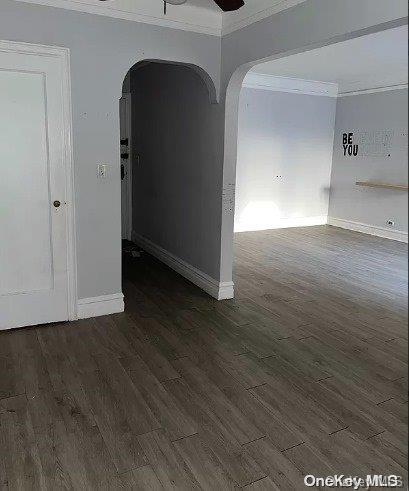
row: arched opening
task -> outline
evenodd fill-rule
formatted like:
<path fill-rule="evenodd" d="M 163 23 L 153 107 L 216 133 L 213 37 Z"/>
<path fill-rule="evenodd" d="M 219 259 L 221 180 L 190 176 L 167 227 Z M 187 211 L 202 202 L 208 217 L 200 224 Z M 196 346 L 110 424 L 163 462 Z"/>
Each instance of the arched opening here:
<path fill-rule="evenodd" d="M 201 68 L 193 65 L 157 60 L 144 60 L 131 68 L 125 78 L 120 102 L 122 217 L 123 261 L 123 277 L 128 278 L 137 270 L 140 277 L 148 275 L 148 268 L 156 269 L 158 277 L 156 288 L 170 280 L 165 271 L 152 260 L 152 256 L 169 266 L 215 297 L 217 292 L 209 291 L 209 283 L 202 278 L 217 278 L 218 273 L 219 227 L 217 220 L 218 187 L 214 180 L 215 175 L 222 165 L 221 156 L 222 132 L 217 131 L 221 117 L 220 107 L 217 103 L 216 88 L 210 76 Z M 124 292 L 126 297 L 127 289 L 124 283 Z M 187 288 L 181 283 L 180 288 Z"/>
<path fill-rule="evenodd" d="M 220 277 L 222 282 L 231 282 L 233 277 L 235 215 L 235 208 L 237 204 L 237 190 L 236 186 L 237 176 L 238 142 L 240 97 L 244 80 L 249 72 L 259 65 L 270 62 L 281 62 L 296 56 L 315 52 L 321 49 L 333 47 L 352 41 L 367 38 L 372 35 L 380 34 L 397 29 L 403 25 L 400 21 L 386 25 L 380 25 L 373 29 L 368 29 L 352 32 L 347 35 L 337 36 L 327 40 L 287 52 L 278 53 L 271 56 L 245 63 L 224 76 L 225 83 L 223 92 L 225 104 L 225 133 L 223 179 L 223 196 L 226 201 L 222 214 L 221 249 Z M 365 59 L 366 54 L 363 50 L 361 54 L 354 52 L 355 59 Z M 287 73 L 286 77 L 297 78 L 297 73 Z M 260 209 L 253 208 L 254 214 L 260 217 Z M 325 67 L 328 62 L 322 59 L 320 64 Z M 379 68 L 380 73 L 383 68 Z M 324 191 L 328 194 L 328 189 Z"/>

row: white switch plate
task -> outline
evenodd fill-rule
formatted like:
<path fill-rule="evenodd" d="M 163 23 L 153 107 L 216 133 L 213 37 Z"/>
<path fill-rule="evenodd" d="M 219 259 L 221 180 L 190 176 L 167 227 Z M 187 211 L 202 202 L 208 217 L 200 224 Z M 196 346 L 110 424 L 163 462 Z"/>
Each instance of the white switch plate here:
<path fill-rule="evenodd" d="M 103 179 L 107 178 L 107 169 L 108 165 L 106 164 L 97 164 L 97 174 L 98 178 L 102 178 Z"/>

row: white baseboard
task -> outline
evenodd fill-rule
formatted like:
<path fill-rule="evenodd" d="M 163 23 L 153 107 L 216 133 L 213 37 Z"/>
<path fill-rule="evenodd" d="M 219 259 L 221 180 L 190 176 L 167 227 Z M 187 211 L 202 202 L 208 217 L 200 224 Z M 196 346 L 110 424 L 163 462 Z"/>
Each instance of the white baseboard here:
<path fill-rule="evenodd" d="M 234 298 L 234 283 L 232 282 L 220 282 L 219 285 L 218 295 L 217 299 L 220 300 L 225 300 Z"/>
<path fill-rule="evenodd" d="M 114 294 L 82 299 L 79 299 L 77 305 L 78 315 L 78 319 L 82 319 L 112 314 L 122 312 L 124 311 L 124 297 L 122 293 Z"/>
<path fill-rule="evenodd" d="M 328 220 L 328 224 L 337 227 L 380 237 L 392 240 L 403 242 L 408 242 L 408 233 L 403 231 L 399 231 L 377 226 L 370 225 L 361 223 L 337 218 L 329 217 Z"/>
<path fill-rule="evenodd" d="M 287 218 L 279 218 L 262 224 L 252 223 L 242 223 L 238 220 L 235 224 L 234 231 L 237 232 L 244 232 L 257 231 L 278 229 L 287 228 L 302 227 L 323 225 L 327 224 L 328 220 L 327 214 L 322 216 L 303 217 Z"/>
<path fill-rule="evenodd" d="M 161 261 L 214 298 L 218 300 L 230 299 L 234 297 L 234 282 L 219 282 L 210 276 L 157 245 L 148 239 L 133 231 L 132 234 L 132 240 L 147 252 Z"/>

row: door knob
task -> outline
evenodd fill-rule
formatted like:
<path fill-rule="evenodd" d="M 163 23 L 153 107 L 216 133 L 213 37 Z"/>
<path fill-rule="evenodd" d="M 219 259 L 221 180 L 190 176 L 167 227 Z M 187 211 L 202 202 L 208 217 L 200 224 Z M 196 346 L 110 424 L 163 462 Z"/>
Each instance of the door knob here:
<path fill-rule="evenodd" d="M 53 204 L 55 208 L 59 208 L 61 206 L 61 202 L 57 200 L 53 202 Z"/>

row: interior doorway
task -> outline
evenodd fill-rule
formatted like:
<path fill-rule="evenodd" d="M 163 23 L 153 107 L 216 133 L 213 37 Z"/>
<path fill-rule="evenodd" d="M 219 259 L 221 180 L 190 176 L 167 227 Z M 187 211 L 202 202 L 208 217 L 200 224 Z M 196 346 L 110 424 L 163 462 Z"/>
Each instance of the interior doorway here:
<path fill-rule="evenodd" d="M 146 60 L 132 67 L 124 81 L 120 104 L 122 189 L 122 242 L 125 259 L 130 258 L 137 259 L 133 264 L 142 263 L 148 254 L 162 262 L 216 298 L 220 296 L 218 258 L 219 253 L 218 234 L 219 226 L 214 219 L 219 205 L 218 189 L 214 182 L 214 173 L 221 165 L 218 149 L 223 142 L 223 133 L 214 131 L 220 121 L 220 107 L 217 103 L 215 87 L 208 74 L 198 67 L 176 63 Z M 130 261 L 123 260 L 123 277 L 129 272 Z"/>
<path fill-rule="evenodd" d="M 407 231 L 406 196 L 400 190 L 407 182 L 407 128 L 405 114 L 397 110 L 407 98 L 407 25 L 255 65 L 246 76 L 240 94 L 236 183 L 235 233 L 329 224 L 362 231 L 393 238 L 402 237 Z M 398 187 L 394 192 L 367 192 L 363 187 L 373 181 Z"/>
<path fill-rule="evenodd" d="M 407 45 L 408 27 L 402 26 L 255 65 L 244 78 L 240 96 L 238 126 L 234 239 L 236 253 L 235 282 L 239 289 L 242 285 L 250 249 L 256 243 L 265 256 L 273 251 L 293 263 L 294 270 L 286 269 L 286 276 L 301 277 L 303 270 L 296 270 L 296 264 L 289 251 L 290 243 L 304 237 L 310 248 L 312 240 L 324 248 L 338 232 L 333 227 L 341 228 L 404 242 L 408 241 L 407 186 L 408 177 L 407 160 L 408 149 L 407 138 Z M 353 242 L 353 236 L 346 235 L 345 251 Z M 259 282 L 268 284 L 271 280 L 261 272 Z M 300 294 L 290 289 L 289 299 Z"/>

